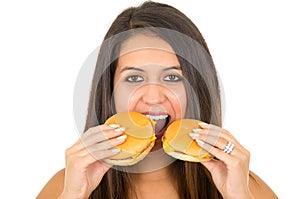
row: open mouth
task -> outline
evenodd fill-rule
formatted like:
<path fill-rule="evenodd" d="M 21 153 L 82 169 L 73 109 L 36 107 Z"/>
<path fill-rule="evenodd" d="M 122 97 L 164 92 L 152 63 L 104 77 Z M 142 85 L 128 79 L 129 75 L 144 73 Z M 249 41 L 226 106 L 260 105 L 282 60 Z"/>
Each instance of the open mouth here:
<path fill-rule="evenodd" d="M 158 138 L 162 136 L 165 130 L 168 125 L 170 120 L 170 116 L 168 114 L 154 115 L 145 114 L 145 116 L 155 121 L 156 122 L 155 127 L 155 133 Z"/>

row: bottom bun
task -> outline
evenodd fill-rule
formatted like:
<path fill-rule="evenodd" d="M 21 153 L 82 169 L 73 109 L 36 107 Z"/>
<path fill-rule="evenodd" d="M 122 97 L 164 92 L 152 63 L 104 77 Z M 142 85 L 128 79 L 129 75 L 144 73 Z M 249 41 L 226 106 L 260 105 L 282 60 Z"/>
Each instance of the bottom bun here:
<path fill-rule="evenodd" d="M 104 162 L 105 162 L 112 165 L 125 166 L 129 166 L 133 165 L 137 163 L 146 157 L 146 155 L 150 152 L 153 147 L 155 143 L 153 140 L 143 152 L 142 152 L 137 156 L 133 158 L 132 157 L 125 159 L 109 159 L 109 158 L 104 160 Z"/>
<path fill-rule="evenodd" d="M 165 152 L 172 157 L 185 161 L 194 162 L 204 162 L 208 161 L 212 159 L 210 155 L 206 156 L 208 157 L 203 157 L 199 158 L 194 156 L 189 155 L 179 152 L 172 151 L 170 152 Z"/>

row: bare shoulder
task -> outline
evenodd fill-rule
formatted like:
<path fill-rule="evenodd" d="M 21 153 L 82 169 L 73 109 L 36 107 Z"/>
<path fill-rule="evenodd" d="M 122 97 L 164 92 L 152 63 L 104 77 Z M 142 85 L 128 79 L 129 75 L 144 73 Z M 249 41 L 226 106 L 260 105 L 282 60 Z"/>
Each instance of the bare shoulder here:
<path fill-rule="evenodd" d="M 278 198 L 271 188 L 257 175 L 254 172 L 250 171 L 250 175 L 249 182 L 250 190 L 255 199 L 276 199 Z"/>
<path fill-rule="evenodd" d="M 63 170 L 58 171 L 47 183 L 43 188 L 39 194 L 38 193 L 37 199 L 50 199 L 57 198 L 61 193 L 63 191 L 64 183 L 65 169 L 61 169 Z"/>

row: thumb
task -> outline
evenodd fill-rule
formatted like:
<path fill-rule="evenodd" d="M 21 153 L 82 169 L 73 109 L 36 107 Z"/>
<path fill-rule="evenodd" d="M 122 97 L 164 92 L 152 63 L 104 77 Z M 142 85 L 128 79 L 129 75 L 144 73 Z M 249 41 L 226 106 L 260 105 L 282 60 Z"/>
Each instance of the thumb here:
<path fill-rule="evenodd" d="M 111 165 L 101 161 L 96 161 L 93 166 L 95 168 L 93 168 L 95 171 L 95 176 L 102 176 L 113 166 Z"/>
<path fill-rule="evenodd" d="M 207 161 L 201 163 L 204 165 L 211 173 L 213 169 L 216 165 L 214 164 L 216 164 L 215 160 L 211 160 Z"/>
<path fill-rule="evenodd" d="M 96 188 L 96 187 L 102 179 L 104 175 L 112 166 L 112 165 L 107 164 L 100 161 L 96 161 L 92 165 L 91 164 L 88 172 L 91 178 L 90 179 L 91 186 L 94 188 L 92 189 Z"/>
<path fill-rule="evenodd" d="M 212 173 L 210 174 L 217 173 L 223 173 L 226 169 L 226 165 L 224 164 L 225 163 L 219 160 L 213 159 L 212 160 L 204 162 L 201 163 Z"/>

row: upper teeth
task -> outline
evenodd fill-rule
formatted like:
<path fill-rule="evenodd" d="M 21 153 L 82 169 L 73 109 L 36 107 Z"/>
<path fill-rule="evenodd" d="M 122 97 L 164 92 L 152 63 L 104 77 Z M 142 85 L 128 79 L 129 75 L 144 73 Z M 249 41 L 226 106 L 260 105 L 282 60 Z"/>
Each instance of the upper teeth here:
<path fill-rule="evenodd" d="M 165 119 L 169 116 L 167 115 L 154 115 L 156 116 L 150 115 L 144 115 L 147 117 L 153 120 L 158 120 Z"/>

